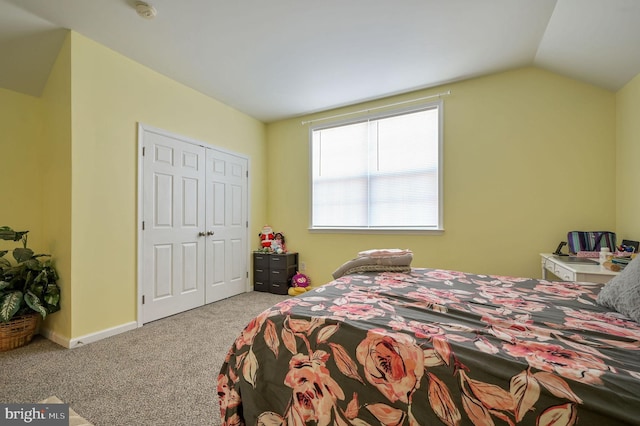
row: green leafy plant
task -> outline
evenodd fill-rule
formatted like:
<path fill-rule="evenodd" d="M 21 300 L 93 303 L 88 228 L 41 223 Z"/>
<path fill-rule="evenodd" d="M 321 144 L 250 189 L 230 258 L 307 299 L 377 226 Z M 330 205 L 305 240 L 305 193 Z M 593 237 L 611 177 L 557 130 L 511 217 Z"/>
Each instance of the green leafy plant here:
<path fill-rule="evenodd" d="M 15 317 L 33 312 L 37 312 L 44 318 L 49 314 L 60 310 L 60 289 L 57 283 L 58 275 L 52 264 L 49 254 L 35 254 L 27 245 L 27 235 L 29 231 L 15 231 L 9 227 L 3 225 L 0 229 L 0 240 L 22 242 L 22 247 L 16 247 L 12 252 L 14 263 L 5 257 L 9 250 L 0 250 L 0 322 L 7 322 Z"/>

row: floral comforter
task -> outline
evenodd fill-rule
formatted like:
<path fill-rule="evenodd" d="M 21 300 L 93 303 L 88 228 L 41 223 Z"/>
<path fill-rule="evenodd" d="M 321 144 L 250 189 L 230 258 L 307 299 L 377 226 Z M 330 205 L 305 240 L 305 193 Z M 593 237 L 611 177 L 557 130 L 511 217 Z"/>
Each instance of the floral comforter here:
<path fill-rule="evenodd" d="M 279 303 L 256 317 L 235 341 L 219 374 L 217 387 L 222 420 L 224 425 L 439 425 L 516 425 L 593 425 L 640 424 L 640 324 L 594 304 L 601 284 L 555 282 L 512 277 L 477 275 L 452 271 L 414 268 L 410 273 L 367 273 L 345 276 L 312 291 Z"/>

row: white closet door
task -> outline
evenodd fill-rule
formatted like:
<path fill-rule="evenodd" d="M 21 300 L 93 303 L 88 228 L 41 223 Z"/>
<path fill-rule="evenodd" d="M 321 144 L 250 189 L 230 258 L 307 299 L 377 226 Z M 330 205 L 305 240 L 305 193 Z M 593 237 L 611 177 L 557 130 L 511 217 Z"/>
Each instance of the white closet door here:
<path fill-rule="evenodd" d="M 177 135 L 140 125 L 140 137 L 143 155 L 140 161 L 140 208 L 143 227 L 139 237 L 139 325 L 247 291 L 248 231 L 248 158 L 210 147 Z"/>
<path fill-rule="evenodd" d="M 247 291 L 247 224 L 248 216 L 247 195 L 248 179 L 247 175 L 248 159 L 215 149 L 208 149 L 206 155 L 206 229 L 209 234 L 206 240 L 206 304 Z"/>
<path fill-rule="evenodd" d="M 143 176 L 144 228 L 142 232 L 143 246 L 143 322 L 148 322 L 203 305 L 205 290 L 205 236 L 199 235 L 205 229 L 205 169 L 206 149 L 159 133 L 145 131 L 144 138 Z"/>

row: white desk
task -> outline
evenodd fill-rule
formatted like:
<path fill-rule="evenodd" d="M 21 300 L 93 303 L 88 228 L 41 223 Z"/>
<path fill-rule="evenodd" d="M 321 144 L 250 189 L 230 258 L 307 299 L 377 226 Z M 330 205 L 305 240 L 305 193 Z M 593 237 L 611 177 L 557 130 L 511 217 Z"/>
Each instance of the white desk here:
<path fill-rule="evenodd" d="M 619 273 L 605 268 L 598 263 L 589 264 L 585 263 L 571 263 L 563 262 L 563 258 L 549 253 L 541 253 L 542 278 L 547 280 L 547 273 L 550 272 L 559 278 L 564 281 L 578 281 L 598 283 L 606 283 Z"/>

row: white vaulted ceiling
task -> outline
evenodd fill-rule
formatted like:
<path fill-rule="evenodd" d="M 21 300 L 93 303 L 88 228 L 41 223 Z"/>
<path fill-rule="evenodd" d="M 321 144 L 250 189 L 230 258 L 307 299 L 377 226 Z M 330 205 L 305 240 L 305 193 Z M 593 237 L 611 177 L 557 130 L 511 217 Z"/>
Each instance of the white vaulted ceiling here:
<path fill-rule="evenodd" d="M 136 15 L 135 0 L 0 0 L 0 87 L 39 97 L 68 28 L 73 30 L 140 63 L 262 121 L 268 122 L 524 66 L 537 66 L 614 91 L 640 73 L 640 0 L 320 0 L 148 0 L 158 10 L 155 19 L 147 20 Z"/>

